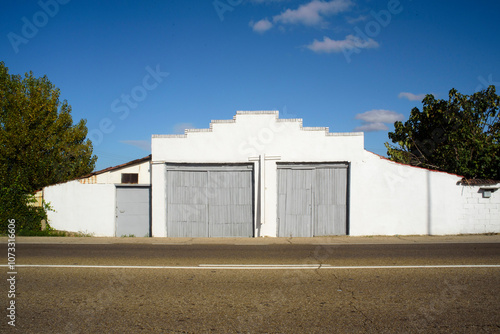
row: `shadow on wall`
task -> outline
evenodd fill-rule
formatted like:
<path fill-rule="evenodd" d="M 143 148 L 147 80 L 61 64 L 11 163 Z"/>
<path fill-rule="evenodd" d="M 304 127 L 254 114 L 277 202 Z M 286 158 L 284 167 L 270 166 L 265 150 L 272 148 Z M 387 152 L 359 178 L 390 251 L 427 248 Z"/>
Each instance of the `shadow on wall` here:
<path fill-rule="evenodd" d="M 427 203 L 428 201 L 427 210 L 427 235 L 431 235 L 432 229 L 431 230 L 432 224 L 432 202 L 431 187 L 431 183 L 430 179 L 431 171 L 427 170 L 426 172 L 427 194 Z"/>

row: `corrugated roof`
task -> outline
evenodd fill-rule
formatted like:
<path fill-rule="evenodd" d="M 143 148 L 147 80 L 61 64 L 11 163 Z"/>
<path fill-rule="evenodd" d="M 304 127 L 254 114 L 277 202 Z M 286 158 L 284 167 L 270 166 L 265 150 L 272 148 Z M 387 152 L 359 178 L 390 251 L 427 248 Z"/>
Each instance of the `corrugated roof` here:
<path fill-rule="evenodd" d="M 460 184 L 465 185 L 493 185 L 499 183 L 500 183 L 500 181 L 499 180 L 485 179 L 470 179 L 462 178 L 462 181 L 461 179 Z"/>
<path fill-rule="evenodd" d="M 147 156 L 146 157 L 130 161 L 126 163 L 115 166 L 110 167 L 97 171 L 93 172 L 89 174 L 78 178 L 78 179 L 82 179 L 90 177 L 96 175 L 126 167 L 140 163 L 151 160 L 152 155 L 151 154 Z"/>

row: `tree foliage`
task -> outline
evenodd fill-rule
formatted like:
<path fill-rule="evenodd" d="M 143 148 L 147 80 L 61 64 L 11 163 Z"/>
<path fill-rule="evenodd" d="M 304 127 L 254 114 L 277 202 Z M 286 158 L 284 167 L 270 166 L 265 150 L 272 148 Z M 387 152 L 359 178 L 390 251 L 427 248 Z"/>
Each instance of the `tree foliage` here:
<path fill-rule="evenodd" d="M 422 111 L 415 107 L 411 112 L 409 119 L 403 123 L 399 121 L 395 122 L 395 132 L 389 132 L 389 137 L 395 145 L 385 144 L 389 158 L 395 161 L 421 167 L 439 170 L 460 175 L 469 178 L 500 179 L 500 132 L 499 111 L 500 97 L 496 95 L 495 86 L 490 86 L 485 90 L 469 95 L 460 94 L 454 89 L 450 90 L 448 100 L 436 100 L 433 95 L 426 95 L 422 102 L 423 106 Z"/>
<path fill-rule="evenodd" d="M 0 230 L 4 230 L 6 219 L 11 219 L 23 212 L 32 218 L 36 209 L 30 208 L 28 195 L 48 185 L 67 181 L 90 173 L 94 168 L 96 157 L 92 155 L 92 143 L 86 138 L 87 132 L 86 123 L 84 119 L 73 125 L 71 114 L 71 107 L 66 100 L 60 101 L 60 92 L 45 76 L 38 78 L 34 77 L 32 72 L 26 73 L 24 77 L 17 75 L 10 75 L 4 63 L 0 61 L 0 186 L 2 193 L 0 213 L 1 217 Z M 36 212 L 36 221 L 42 213 Z M 35 228 L 34 222 L 29 228 Z"/>

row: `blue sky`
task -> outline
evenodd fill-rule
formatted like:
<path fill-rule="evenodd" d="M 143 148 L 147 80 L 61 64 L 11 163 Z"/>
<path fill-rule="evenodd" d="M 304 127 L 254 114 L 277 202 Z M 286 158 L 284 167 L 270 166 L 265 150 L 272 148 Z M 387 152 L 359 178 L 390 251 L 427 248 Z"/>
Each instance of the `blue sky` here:
<path fill-rule="evenodd" d="M 393 121 L 407 119 L 412 108 L 420 106 L 423 95 L 431 93 L 440 98 L 446 98 L 449 90 L 454 87 L 461 93 L 470 94 L 491 84 L 500 85 L 500 40 L 498 18 L 500 3 L 496 1 L 334 0 L 330 1 L 254 0 L 146 1 L 43 0 L 39 1 L 5 0 L 0 4 L 0 60 L 4 61 L 11 74 L 23 74 L 31 69 L 37 77 L 45 75 L 61 90 L 61 97 L 70 103 L 74 121 L 85 118 L 97 157 L 97 170 L 149 155 L 151 134 L 183 133 L 184 127 L 207 128 L 211 119 L 231 119 L 238 110 L 280 110 L 280 118 L 302 118 L 305 126 L 328 126 L 331 132 L 365 131 L 365 149 L 385 156 L 384 142 L 388 141 L 387 132 L 393 130 Z"/>

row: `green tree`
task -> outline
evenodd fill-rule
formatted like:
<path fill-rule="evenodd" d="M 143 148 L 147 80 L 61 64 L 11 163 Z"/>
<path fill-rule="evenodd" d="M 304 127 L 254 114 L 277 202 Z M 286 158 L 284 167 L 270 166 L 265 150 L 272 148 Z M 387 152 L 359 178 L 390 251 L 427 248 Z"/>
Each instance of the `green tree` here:
<path fill-rule="evenodd" d="M 22 222 L 26 229 L 37 229 L 40 225 L 39 219 L 45 213 L 29 205 L 29 195 L 47 185 L 63 182 L 88 174 L 93 170 L 97 157 L 92 155 L 92 144 L 87 138 L 86 120 L 81 120 L 73 125 L 71 114 L 71 107 L 66 100 L 60 101 L 60 91 L 45 77 L 35 78 L 31 72 L 22 77 L 18 75 L 10 75 L 4 63 L 0 61 L 0 186 L 1 190 L 0 231 L 5 231 L 7 219 L 30 220 Z"/>
<path fill-rule="evenodd" d="M 412 165 L 454 173 L 469 178 L 500 179 L 500 132 L 499 111 L 500 97 L 496 95 L 495 86 L 490 86 L 485 90 L 469 95 L 460 94 L 454 89 L 450 90 L 448 100 L 436 100 L 433 95 L 426 95 L 422 102 L 423 106 L 422 111 L 415 107 L 411 112 L 409 119 L 403 123 L 399 121 L 395 122 L 395 131 L 388 134 L 394 145 L 385 142 L 388 156 L 391 160 Z"/>

